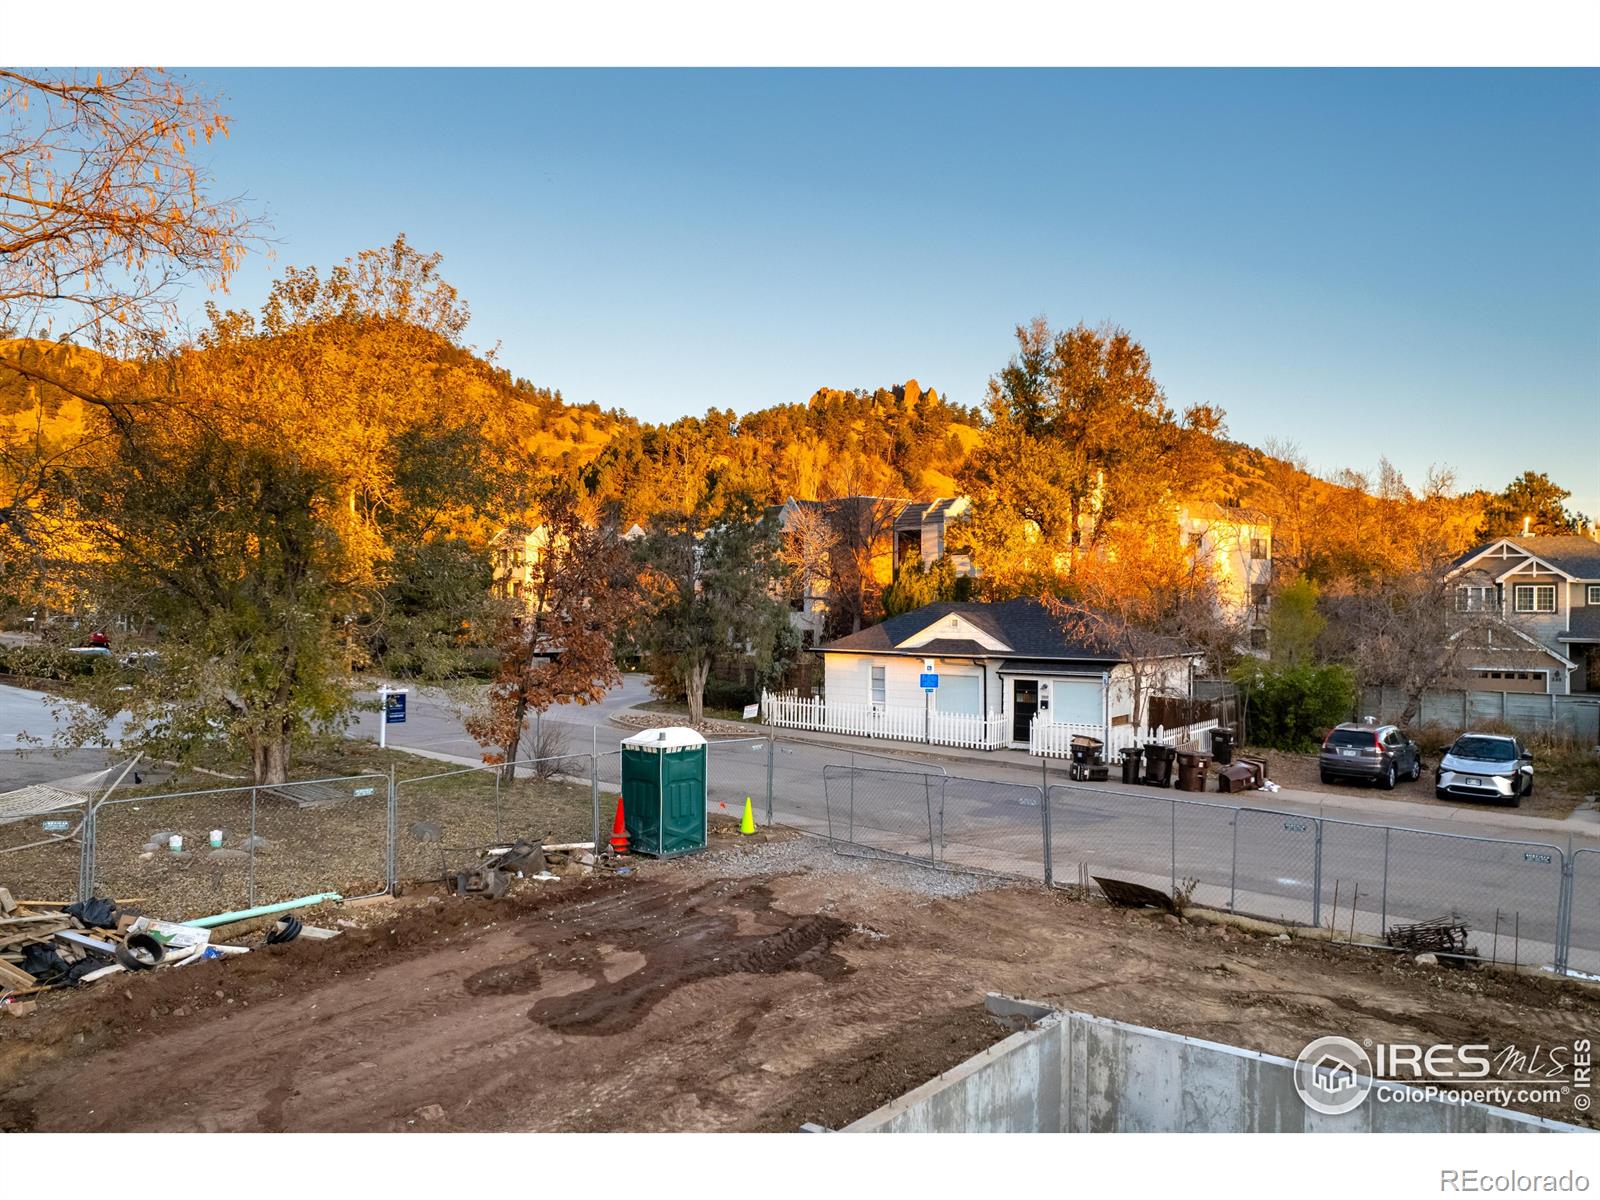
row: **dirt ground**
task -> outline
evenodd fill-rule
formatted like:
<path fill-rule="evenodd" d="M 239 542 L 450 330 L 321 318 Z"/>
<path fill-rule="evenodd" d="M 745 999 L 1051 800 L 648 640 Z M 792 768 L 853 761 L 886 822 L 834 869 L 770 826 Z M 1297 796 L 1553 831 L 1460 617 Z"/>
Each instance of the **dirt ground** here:
<path fill-rule="evenodd" d="M 77 993 L 46 996 L 31 1017 L 0 1020 L 0 1130 L 793 1130 L 806 1120 L 837 1127 L 947 1069 L 1006 1033 L 981 1012 L 984 992 L 996 991 L 1291 1057 L 1315 1035 L 1549 1045 L 1595 1034 L 1600 998 L 1568 984 L 1500 973 L 1419 967 L 1368 952 L 1260 936 L 1121 910 L 1056 892 L 834 854 L 817 841 L 775 837 L 771 840 L 719 838 L 712 852 L 668 863 L 644 863 L 629 877 L 593 876 L 524 887 L 500 902 L 421 896 L 321 913 L 321 922 L 362 921 L 330 942 L 297 941 L 230 960 L 113 979 Z"/>

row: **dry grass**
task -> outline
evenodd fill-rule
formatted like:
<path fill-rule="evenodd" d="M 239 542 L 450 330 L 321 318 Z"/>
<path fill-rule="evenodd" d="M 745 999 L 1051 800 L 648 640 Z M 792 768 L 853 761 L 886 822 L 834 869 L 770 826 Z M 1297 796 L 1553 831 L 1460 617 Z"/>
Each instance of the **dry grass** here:
<path fill-rule="evenodd" d="M 252 869 L 247 846 L 252 832 L 251 789 L 237 781 L 194 770 L 180 770 L 162 783 L 120 791 L 98 814 L 96 837 L 96 893 L 143 899 L 140 908 L 166 919 L 183 919 L 330 890 L 353 895 L 383 890 L 386 872 L 388 770 L 393 765 L 398 786 L 397 873 L 400 880 L 437 879 L 445 867 L 463 867 L 475 857 L 470 849 L 521 836 L 587 841 L 593 828 L 589 785 L 554 779 L 521 779 L 497 784 L 494 770 L 458 771 L 443 763 L 354 742 L 317 748 L 303 756 L 293 774 L 302 780 L 371 772 L 367 777 L 318 789 L 331 802 L 306 809 L 287 796 L 266 789 L 255 793 L 254 834 L 261 839 Z M 18 896 L 60 900 L 75 895 L 80 844 L 73 840 L 0 856 L 0 882 Z M 164 840 L 171 832 L 183 835 L 184 852 L 172 854 Z M 214 854 L 207 838 L 216 829 L 223 831 L 223 852 Z M 202 789 L 203 794 L 167 798 L 178 792 Z M 573 767 L 574 775 L 587 774 L 587 762 Z"/>

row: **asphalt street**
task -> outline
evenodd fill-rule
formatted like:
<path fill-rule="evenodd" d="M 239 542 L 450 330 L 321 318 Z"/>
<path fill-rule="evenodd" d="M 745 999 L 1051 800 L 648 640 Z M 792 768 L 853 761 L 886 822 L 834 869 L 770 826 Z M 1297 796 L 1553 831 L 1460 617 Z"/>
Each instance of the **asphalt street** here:
<path fill-rule="evenodd" d="M 1065 884 L 1105 874 L 1166 889 L 1192 879 L 1197 902 L 1306 924 L 1315 916 L 1342 933 L 1374 933 L 1400 922 L 1457 914 L 1475 931 L 1474 944 L 1499 958 L 1547 962 L 1556 936 L 1562 863 L 1569 850 L 1592 848 L 1577 857 L 1572 920 L 1573 968 L 1600 975 L 1600 848 L 1600 840 L 1583 825 L 1568 833 L 1548 826 L 1484 825 L 1481 814 L 1409 807 L 1402 822 L 1384 810 L 1404 805 L 1404 791 L 1326 801 L 1315 793 L 1252 794 L 1246 804 L 1152 788 L 1069 784 L 1062 764 L 1053 764 L 1046 781 L 1039 765 L 977 754 L 955 761 L 916 754 L 913 746 L 857 746 L 781 736 L 769 746 L 763 728 L 752 725 L 750 739 L 715 738 L 710 749 L 709 801 L 713 809 L 736 815 L 749 795 L 762 819 L 770 770 L 775 819 L 879 849 L 949 863 L 1042 877 L 1045 854 L 1039 788 L 1050 787 L 1050 856 L 1054 880 Z M 17 736 L 25 732 L 49 742 L 56 729 L 41 694 L 0 687 L 0 746 L 12 751 L 0 765 L 0 781 L 11 787 L 106 765 L 106 754 L 81 751 L 60 759 L 39 748 L 17 757 Z M 649 700 L 648 680 L 632 674 L 598 703 L 554 708 L 540 720 L 558 731 L 561 753 L 599 752 L 598 774 L 603 794 L 618 790 L 620 741 L 629 731 L 610 722 L 613 713 Z M 470 698 L 412 687 L 404 724 L 388 726 L 389 745 L 467 764 L 481 761 L 482 749 L 463 727 Z M 376 711 L 363 713 L 350 736 L 377 739 Z M 1322 870 L 1318 878 L 1316 844 L 1322 838 Z"/>

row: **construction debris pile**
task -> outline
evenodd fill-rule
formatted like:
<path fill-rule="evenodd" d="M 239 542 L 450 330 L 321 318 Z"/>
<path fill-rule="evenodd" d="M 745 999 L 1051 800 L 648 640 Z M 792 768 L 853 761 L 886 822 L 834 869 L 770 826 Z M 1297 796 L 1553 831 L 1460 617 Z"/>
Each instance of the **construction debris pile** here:
<path fill-rule="evenodd" d="M 0 1013 L 21 1017 L 34 1010 L 33 996 L 55 989 L 91 984 L 111 975 L 177 967 L 251 952 L 251 945 L 233 944 L 266 928 L 261 944 L 283 944 L 299 938 L 331 938 L 339 932 L 307 925 L 290 911 L 341 898 L 334 892 L 176 924 L 140 913 L 137 900 L 94 897 L 76 902 L 18 899 L 0 886 Z M 226 929 L 231 935 L 225 942 L 213 941 L 214 933 Z"/>

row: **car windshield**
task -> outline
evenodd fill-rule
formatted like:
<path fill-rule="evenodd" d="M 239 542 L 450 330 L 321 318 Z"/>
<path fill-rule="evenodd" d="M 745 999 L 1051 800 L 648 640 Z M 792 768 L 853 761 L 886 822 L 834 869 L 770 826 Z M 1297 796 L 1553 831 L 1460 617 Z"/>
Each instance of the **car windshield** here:
<path fill-rule="evenodd" d="M 1467 736 L 1459 739 L 1450 750 L 1453 756 L 1481 761 L 1498 762 L 1512 762 L 1516 757 L 1514 741 L 1505 738 L 1478 736 Z"/>
<path fill-rule="evenodd" d="M 1328 744 L 1337 747 L 1369 747 L 1373 746 L 1377 735 L 1375 730 L 1365 729 L 1335 729 L 1328 738 Z"/>

